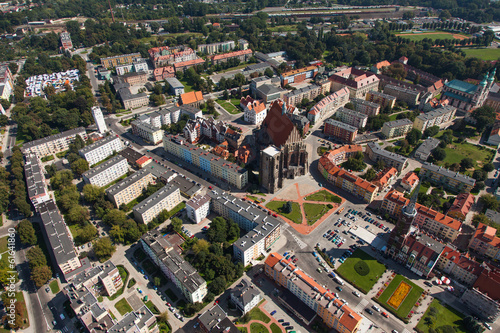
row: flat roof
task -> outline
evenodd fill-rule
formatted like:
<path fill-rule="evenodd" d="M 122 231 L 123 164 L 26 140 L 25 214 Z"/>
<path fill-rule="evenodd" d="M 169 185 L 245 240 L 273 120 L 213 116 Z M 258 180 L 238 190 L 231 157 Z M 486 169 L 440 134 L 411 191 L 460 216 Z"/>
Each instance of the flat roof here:
<path fill-rule="evenodd" d="M 134 183 L 151 174 L 150 170 L 145 168 L 138 171 L 124 179 L 113 185 L 107 189 L 106 188 L 106 193 L 112 195 L 114 195 L 129 187 L 130 186 Z"/>
<path fill-rule="evenodd" d="M 25 155 L 25 161 L 24 170 L 27 188 L 29 198 L 40 196 L 38 195 L 48 194 L 44 182 L 43 171 L 39 162 L 38 158 L 34 154 Z"/>
<path fill-rule="evenodd" d="M 102 172 L 112 167 L 117 164 L 121 163 L 122 161 L 126 161 L 126 160 L 123 156 L 119 155 L 117 155 L 110 159 L 95 167 L 90 169 L 81 175 L 89 179 Z"/>
<path fill-rule="evenodd" d="M 135 206 L 133 207 L 133 211 L 142 214 L 146 212 L 167 197 L 179 190 L 177 187 L 171 184 L 168 184 L 163 187 Z"/>
<path fill-rule="evenodd" d="M 413 122 L 410 120 L 406 118 L 402 118 L 404 119 L 400 119 L 392 121 L 391 121 L 384 123 L 384 126 L 391 128 L 401 127 L 402 126 L 413 125 Z"/>
<path fill-rule="evenodd" d="M 335 126 L 346 130 L 350 132 L 354 132 L 358 130 L 356 127 L 352 126 L 342 122 L 329 118 L 325 120 L 325 123 L 332 124 L 330 125 Z"/>
<path fill-rule="evenodd" d="M 144 155 L 138 152 L 132 148 L 127 147 L 118 153 L 120 154 L 120 155 L 126 158 L 129 163 L 134 163 Z"/>
<path fill-rule="evenodd" d="M 140 332 L 147 326 L 152 324 L 148 322 L 153 319 L 155 323 L 156 321 L 155 317 L 146 305 L 145 305 L 136 311 L 132 311 L 127 314 L 118 322 L 108 330 L 108 333 L 131 332 L 131 328 L 134 326 L 138 328 Z"/>
<path fill-rule="evenodd" d="M 179 175 L 176 175 L 176 176 L 168 182 L 172 184 L 179 188 L 181 192 L 182 193 L 189 197 L 190 197 L 196 194 L 200 191 L 202 187 L 193 180 L 189 180 Z M 161 176 L 168 181 L 169 178 L 175 174 L 172 172 L 167 172 Z"/>
<path fill-rule="evenodd" d="M 383 157 L 385 157 L 392 160 L 397 161 L 401 163 L 405 163 L 407 160 L 407 158 L 401 155 L 394 153 L 388 151 L 382 148 L 378 143 L 374 142 L 369 142 L 367 145 L 374 153 Z"/>
<path fill-rule="evenodd" d="M 165 80 L 170 86 L 171 87 L 175 89 L 178 88 L 184 88 L 184 86 L 177 78 L 173 77 L 168 77 L 170 78 L 166 78 Z"/>
<path fill-rule="evenodd" d="M 422 166 L 423 169 L 427 169 L 431 171 L 435 172 L 443 176 L 456 179 L 471 186 L 475 186 L 475 179 L 459 173 L 460 172 L 455 172 L 447 169 L 440 166 L 435 165 L 431 163 L 425 162 Z"/>
<path fill-rule="evenodd" d="M 116 140 L 120 141 L 121 142 L 120 138 L 118 136 L 110 135 L 102 139 L 101 139 L 90 145 L 86 146 L 79 150 L 80 154 L 85 154 L 101 147 L 107 144 Z"/>
<path fill-rule="evenodd" d="M 76 135 L 82 133 L 86 134 L 85 128 L 83 127 L 79 127 L 74 129 L 73 129 L 56 134 L 48 136 L 43 138 L 28 142 L 23 144 L 22 149 L 24 150 L 26 149 L 53 141 L 70 136 Z"/>
<path fill-rule="evenodd" d="M 208 202 L 210 202 L 210 197 L 207 195 L 197 195 L 189 200 L 188 202 L 187 200 L 186 206 L 192 207 L 195 210 L 201 207 Z"/>
<path fill-rule="evenodd" d="M 439 146 L 440 141 L 439 140 L 435 138 L 429 137 L 419 146 L 415 152 L 415 156 L 417 154 L 430 154 L 432 150 Z"/>

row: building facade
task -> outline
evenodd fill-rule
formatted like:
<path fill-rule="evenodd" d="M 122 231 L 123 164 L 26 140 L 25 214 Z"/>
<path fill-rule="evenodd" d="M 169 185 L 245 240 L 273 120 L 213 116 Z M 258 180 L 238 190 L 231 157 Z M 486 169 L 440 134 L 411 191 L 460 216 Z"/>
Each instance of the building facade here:
<path fill-rule="evenodd" d="M 335 73 L 329 77 L 329 80 L 332 81 L 332 90 L 337 90 L 341 89 L 345 87 L 349 89 L 351 99 L 352 98 L 357 98 L 364 99 L 368 92 L 374 90 L 378 90 L 379 82 L 379 78 L 374 74 L 370 72 L 367 72 L 351 67 L 345 69 Z"/>
<path fill-rule="evenodd" d="M 230 59 L 237 59 L 241 62 L 246 62 L 252 56 L 253 52 L 250 48 L 245 50 L 241 50 L 222 54 L 213 56 L 211 59 L 212 64 L 215 65 L 220 64 L 226 62 Z"/>
<path fill-rule="evenodd" d="M 422 164 L 422 166 L 419 177 L 424 180 L 428 180 L 435 184 L 457 193 L 464 192 L 469 193 L 475 185 L 475 179 L 459 173 L 451 171 L 445 168 L 426 162 Z"/>
<path fill-rule="evenodd" d="M 366 147 L 366 152 L 368 156 L 372 161 L 377 162 L 381 160 L 385 162 L 385 166 L 389 166 L 394 167 L 400 172 L 406 167 L 408 163 L 408 159 L 401 155 L 387 151 L 375 142 L 369 142 Z"/>
<path fill-rule="evenodd" d="M 439 140 L 435 138 L 429 137 L 415 150 L 414 154 L 415 158 L 421 161 L 422 162 L 426 162 L 429 157 L 434 149 L 437 148 L 440 142 Z"/>
<path fill-rule="evenodd" d="M 356 139 L 358 128 L 330 118 L 325 120 L 324 124 L 323 133 L 328 136 L 330 136 L 343 141 L 347 143 L 351 143 Z"/>
<path fill-rule="evenodd" d="M 132 208 L 133 212 L 136 221 L 144 224 L 148 224 L 164 210 L 170 211 L 178 205 L 181 201 L 181 197 L 179 188 L 173 185 L 168 184 L 163 187 L 141 202 Z"/>
<path fill-rule="evenodd" d="M 312 84 L 305 87 L 298 89 L 292 91 L 287 93 L 283 97 L 284 101 L 289 105 L 294 106 L 302 102 L 303 99 L 314 100 L 318 96 L 319 96 L 321 91 L 321 87 L 315 84 Z"/>
<path fill-rule="evenodd" d="M 308 119 L 312 122 L 315 123 L 319 121 L 326 116 L 331 112 L 335 113 L 338 108 L 344 106 L 348 103 L 349 99 L 349 91 L 346 87 L 334 92 L 329 95 L 325 97 L 312 107 L 309 111 L 307 115 Z"/>
<path fill-rule="evenodd" d="M 402 119 L 400 119 L 384 123 L 381 132 L 384 136 L 386 138 L 391 138 L 395 137 L 404 136 L 409 132 L 410 132 L 413 127 L 413 122 L 410 120 L 406 118 Z"/>
<path fill-rule="evenodd" d="M 127 54 L 114 56 L 100 59 L 101 63 L 102 66 L 106 68 L 111 68 L 115 67 L 119 65 L 129 64 L 133 63 L 134 59 L 138 59 L 142 57 L 141 56 L 140 53 L 133 53 L 131 54 Z"/>
<path fill-rule="evenodd" d="M 265 103 L 262 101 L 253 99 L 249 94 L 249 96 L 241 98 L 240 102 L 240 106 L 243 110 L 244 114 L 244 120 L 249 123 L 255 125 L 259 125 L 263 122 L 267 115 L 267 109 Z"/>
<path fill-rule="evenodd" d="M 35 154 L 40 158 L 60 152 L 69 149 L 69 145 L 74 141 L 76 136 L 79 135 L 83 140 L 87 140 L 87 135 L 84 127 L 79 127 L 77 128 L 60 133 L 36 140 L 30 142 L 24 143 L 21 149 L 24 154 Z"/>
<path fill-rule="evenodd" d="M 210 209 L 210 197 L 206 195 L 197 195 L 186 202 L 186 212 L 188 217 L 194 222 L 198 224 L 202 221 L 208 216 Z"/>
<path fill-rule="evenodd" d="M 366 97 L 366 101 L 367 101 L 378 104 L 382 109 L 388 108 L 391 109 L 395 106 L 396 101 L 396 97 L 380 92 L 377 90 L 372 90 L 367 93 Z"/>
<path fill-rule="evenodd" d="M 144 139 L 150 143 L 156 145 L 162 142 L 163 138 L 163 130 L 160 128 L 151 125 L 147 123 L 136 120 L 131 123 L 132 129 L 132 133 Z"/>
<path fill-rule="evenodd" d="M 342 122 L 355 127 L 359 129 L 365 127 L 367 123 L 368 117 L 366 114 L 349 109 L 342 107 L 340 107 L 335 114 L 334 117 Z"/>
<path fill-rule="evenodd" d="M 462 112 L 469 112 L 476 108 L 483 106 L 488 96 L 490 90 L 494 83 L 495 80 L 496 68 L 490 73 L 486 73 L 478 85 L 473 84 L 455 79 L 444 84 L 443 91 L 443 98 L 450 100 L 450 105 Z"/>
<path fill-rule="evenodd" d="M 121 139 L 117 136 L 110 135 L 98 141 L 79 150 L 79 154 L 88 162 L 90 166 L 94 165 L 105 159 L 110 156 L 121 151 L 124 147 Z"/>
<path fill-rule="evenodd" d="M 399 86 L 395 85 L 387 84 L 384 88 L 384 94 L 388 95 L 393 96 L 398 100 L 404 102 L 410 106 L 416 106 L 420 98 L 420 91 L 414 90 Z"/>
<path fill-rule="evenodd" d="M 105 192 L 110 200 L 114 203 L 118 209 L 122 204 L 127 204 L 142 194 L 144 189 L 146 189 L 149 184 L 154 184 L 156 180 L 156 176 L 148 169 L 141 169 L 133 174 L 108 188 L 107 188 Z"/>
<path fill-rule="evenodd" d="M 262 299 L 260 292 L 255 288 L 249 280 L 243 278 L 238 285 L 235 286 L 230 292 L 231 301 L 235 304 L 238 309 L 244 314 L 248 313 L 252 309 L 259 304 Z"/>
<path fill-rule="evenodd" d="M 461 221 L 465 221 L 467 215 L 475 202 L 475 196 L 470 193 L 460 193 L 455 199 L 452 205 L 446 214 L 451 217 Z"/>
<path fill-rule="evenodd" d="M 86 183 L 102 187 L 127 174 L 128 170 L 129 170 L 127 161 L 122 155 L 118 155 L 87 171 L 82 174 L 83 179 Z"/>
<path fill-rule="evenodd" d="M 312 79 L 317 75 L 318 71 L 318 67 L 314 66 L 310 66 L 290 71 L 282 73 L 280 76 L 281 83 L 282 87 L 283 87 L 288 84 L 298 83 L 302 82 L 307 79 Z"/>
<path fill-rule="evenodd" d="M 457 109 L 452 106 L 446 105 L 442 107 L 429 112 L 424 114 L 420 114 L 414 121 L 414 128 L 418 129 L 419 131 L 424 132 L 428 128 L 434 126 L 438 126 L 444 123 L 451 121 L 455 115 Z"/>
<path fill-rule="evenodd" d="M 107 127 L 101 110 L 99 106 L 95 106 L 91 108 L 91 112 L 92 114 L 97 127 L 98 132 L 101 134 L 103 134 L 107 132 Z"/>
<path fill-rule="evenodd" d="M 207 44 L 202 44 L 198 45 L 197 50 L 197 52 L 206 54 L 210 55 L 223 52 L 228 52 L 234 49 L 235 49 L 236 45 L 234 41 L 229 41 L 215 43 Z"/>

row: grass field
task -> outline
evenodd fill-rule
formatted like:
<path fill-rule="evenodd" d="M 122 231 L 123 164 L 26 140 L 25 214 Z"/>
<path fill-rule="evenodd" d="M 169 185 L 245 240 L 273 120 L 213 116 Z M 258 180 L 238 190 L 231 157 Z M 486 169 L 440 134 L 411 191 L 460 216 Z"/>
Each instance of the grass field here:
<path fill-rule="evenodd" d="M 292 202 L 292 210 L 291 212 L 287 214 L 282 212 L 281 210 L 282 206 L 287 202 L 284 201 L 270 201 L 266 206 L 266 207 L 298 224 L 302 223 L 302 216 L 299 204 L 295 202 Z"/>
<path fill-rule="evenodd" d="M 216 102 L 228 112 L 231 114 L 237 114 L 242 112 L 239 108 L 234 105 L 231 101 L 227 100 L 225 100 L 217 99 Z M 238 103 L 239 105 L 239 102 Z"/>
<path fill-rule="evenodd" d="M 268 333 L 269 331 L 264 325 L 260 323 L 255 322 L 250 325 L 250 332 L 253 333 Z"/>
<path fill-rule="evenodd" d="M 271 331 L 273 333 L 281 333 L 282 331 L 280 327 L 275 323 L 273 323 L 270 325 Z"/>
<path fill-rule="evenodd" d="M 133 310 L 130 305 L 125 298 L 123 298 L 117 302 L 114 306 L 122 316 L 129 312 L 133 311 Z"/>
<path fill-rule="evenodd" d="M 257 307 L 255 307 L 249 312 L 248 313 L 248 317 L 250 319 L 246 322 L 253 320 L 257 320 L 265 323 L 269 323 L 271 320 L 268 316 Z"/>
<path fill-rule="evenodd" d="M 325 190 L 322 190 L 305 197 L 305 200 L 314 201 L 329 202 L 336 203 L 340 203 L 341 199 L 337 196 Z"/>
<path fill-rule="evenodd" d="M 329 211 L 329 209 L 325 204 L 303 203 L 303 206 L 307 221 L 308 225 L 312 225 L 324 215 Z"/>
<path fill-rule="evenodd" d="M 481 166 L 485 163 L 490 162 L 495 152 L 494 150 L 476 146 L 467 142 L 461 143 L 454 142 L 445 148 L 446 154 L 446 159 L 435 164 L 442 165 L 445 163 L 453 164 L 454 163 L 460 163 L 461 159 L 469 157 L 475 162 L 475 165 Z"/>
<path fill-rule="evenodd" d="M 467 57 L 475 57 L 485 61 L 493 61 L 498 60 L 499 57 L 500 59 L 500 48 L 463 48 L 460 50 L 464 51 Z"/>
<path fill-rule="evenodd" d="M 186 80 L 179 80 L 184 86 L 184 92 L 187 93 L 193 91 L 194 91 L 194 90 L 192 86 L 188 84 Z"/>
<path fill-rule="evenodd" d="M 338 274 L 348 281 L 365 294 L 369 292 L 374 285 L 386 270 L 385 266 L 377 261 L 377 260 L 362 250 L 358 248 L 337 270 Z M 361 262 L 366 263 L 369 270 L 363 270 L 364 264 L 358 264 Z M 357 272 L 361 272 L 361 275 Z"/>
<path fill-rule="evenodd" d="M 427 333 L 429 332 L 429 326 L 426 324 L 429 320 L 433 322 L 435 331 L 441 332 L 440 327 L 448 325 L 452 326 L 455 330 L 456 333 L 466 333 L 467 331 L 462 322 L 464 315 L 452 308 L 447 305 L 443 306 L 438 299 L 434 299 L 427 310 L 422 318 L 419 322 L 416 327 L 420 332 Z M 433 308 L 434 310 L 430 310 Z"/>
<path fill-rule="evenodd" d="M 280 25 L 273 27 L 269 27 L 268 29 L 272 32 L 281 32 L 296 31 L 297 29 L 297 25 Z"/>
<path fill-rule="evenodd" d="M 436 33 L 434 32 L 430 32 L 428 33 L 419 33 L 415 34 L 411 33 L 403 34 L 396 34 L 396 36 L 409 39 L 412 41 L 420 41 L 427 38 L 434 40 L 439 39 L 443 40 L 444 39 L 454 39 L 452 40 L 459 39 L 454 37 L 454 35 L 459 36 L 468 37 L 467 35 L 459 34 L 455 34 L 444 32 L 440 32 Z M 458 37 L 462 40 L 463 38 Z"/>
<path fill-rule="evenodd" d="M 406 278 L 401 275 L 397 275 L 391 282 L 389 285 L 380 296 L 377 301 L 386 309 L 401 319 L 406 322 L 409 313 L 415 304 L 418 300 L 423 291 L 423 289 L 418 286 L 414 284 Z M 399 306 L 398 310 L 392 307 L 387 303 L 402 281 L 412 287 L 406 297 Z"/>
<path fill-rule="evenodd" d="M 49 285 L 50 288 L 53 294 L 57 294 L 60 290 L 60 288 L 57 280 L 53 280 Z"/>

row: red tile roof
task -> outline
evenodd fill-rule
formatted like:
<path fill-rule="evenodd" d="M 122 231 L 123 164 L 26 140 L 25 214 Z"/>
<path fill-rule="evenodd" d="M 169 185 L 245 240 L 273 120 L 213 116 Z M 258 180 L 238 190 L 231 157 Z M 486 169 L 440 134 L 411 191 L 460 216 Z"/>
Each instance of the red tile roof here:
<path fill-rule="evenodd" d="M 283 106 L 285 102 L 281 100 L 276 100 L 272 103 L 267 115 L 262 124 L 262 128 L 266 128 L 267 133 L 270 137 L 273 143 L 278 147 L 279 147 L 285 144 L 293 130 L 297 128 L 295 126 L 292 122 L 286 115 L 283 111 Z"/>
<path fill-rule="evenodd" d="M 460 193 L 456 198 L 453 203 L 452 207 L 449 209 L 448 214 L 453 213 L 458 213 L 458 212 L 464 215 L 464 216 L 467 215 L 471 207 L 474 204 L 475 200 L 475 196 L 469 193 Z"/>
<path fill-rule="evenodd" d="M 373 183 L 379 186 L 380 187 L 385 187 L 393 176 L 397 175 L 397 169 L 393 167 L 388 167 L 378 173 L 373 181 Z"/>
<path fill-rule="evenodd" d="M 473 287 L 477 289 L 481 292 L 488 295 L 491 298 L 497 301 L 500 301 L 500 271 L 494 269 L 492 270 L 484 269 L 479 276 L 475 283 L 474 283 Z"/>
<path fill-rule="evenodd" d="M 137 160 L 136 163 L 139 165 L 141 165 L 149 161 L 150 159 L 151 161 L 151 157 L 145 156 L 143 156 Z"/>
<path fill-rule="evenodd" d="M 190 66 L 200 65 L 204 63 L 205 61 L 201 58 L 197 58 L 199 59 L 195 59 L 182 62 L 175 63 L 174 65 L 176 69 L 182 69 L 183 67 Z"/>
<path fill-rule="evenodd" d="M 415 183 L 419 181 L 419 179 L 415 172 L 412 172 L 414 171 L 408 173 L 403 177 L 402 181 L 403 183 L 407 183 L 409 186 L 413 187 Z"/>
<path fill-rule="evenodd" d="M 203 96 L 201 91 L 190 91 L 192 92 L 185 93 L 180 95 L 181 104 L 184 105 L 193 103 L 204 100 L 203 99 Z"/>
<path fill-rule="evenodd" d="M 212 59 L 215 60 L 220 60 L 228 58 L 237 57 L 242 55 L 251 54 L 252 54 L 253 51 L 250 49 L 245 49 L 247 50 L 243 50 L 226 53 L 213 56 Z"/>
<path fill-rule="evenodd" d="M 284 78 L 290 76 L 295 75 L 309 71 L 313 70 L 317 70 L 318 67 L 316 66 L 309 66 L 298 69 L 297 69 L 282 73 L 281 76 Z"/>
<path fill-rule="evenodd" d="M 391 65 L 391 63 L 389 61 L 385 60 L 380 62 L 379 62 L 374 65 L 375 68 L 380 69 L 384 67 L 387 67 Z"/>
<path fill-rule="evenodd" d="M 489 245 L 495 247 L 500 247 L 500 238 L 496 236 L 497 229 L 494 228 L 481 223 L 479 223 L 475 232 L 473 239 L 476 238 Z"/>

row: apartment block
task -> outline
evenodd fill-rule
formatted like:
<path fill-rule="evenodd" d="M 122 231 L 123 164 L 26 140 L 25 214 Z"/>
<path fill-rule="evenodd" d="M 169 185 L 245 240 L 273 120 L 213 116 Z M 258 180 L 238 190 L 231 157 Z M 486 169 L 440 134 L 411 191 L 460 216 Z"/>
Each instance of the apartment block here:
<path fill-rule="evenodd" d="M 431 163 L 425 162 L 423 164 L 419 175 L 421 179 L 430 181 L 436 185 L 441 186 L 448 190 L 450 190 L 457 193 L 462 192 L 470 192 L 475 185 L 475 179 L 459 173 L 460 172 L 454 172 L 440 166 L 435 165 Z"/>
<path fill-rule="evenodd" d="M 132 94 L 129 88 L 125 87 L 118 90 L 117 94 L 119 98 L 122 102 L 125 109 L 133 109 L 148 105 L 150 101 L 148 95 L 145 93 Z"/>
<path fill-rule="evenodd" d="M 173 64 L 176 73 L 177 72 L 181 71 L 182 72 L 192 67 L 199 66 L 201 66 L 205 64 L 205 60 L 201 58 L 196 58 L 198 59 L 195 59 L 179 62 Z"/>
<path fill-rule="evenodd" d="M 345 145 L 338 148 L 330 151 L 324 154 L 328 160 L 337 165 L 338 165 L 346 161 L 351 157 L 353 157 L 358 153 L 363 153 L 363 147 L 360 145 Z"/>
<path fill-rule="evenodd" d="M 492 322 L 496 321 L 500 315 L 500 271 L 490 266 L 484 268 L 471 289 L 466 290 L 463 294 L 460 300 L 466 305 L 473 314 L 484 320 Z"/>
<path fill-rule="evenodd" d="M 134 53 L 130 54 L 127 54 L 114 56 L 100 59 L 102 67 L 109 68 L 115 67 L 119 65 L 129 64 L 133 63 L 134 59 L 138 59 L 142 57 L 141 56 L 140 53 Z"/>
<path fill-rule="evenodd" d="M 225 192 L 219 193 L 214 190 L 207 193 L 211 200 L 211 210 L 216 213 L 227 219 L 232 219 L 242 229 L 248 232 L 233 244 L 234 257 L 240 261 L 246 266 L 261 255 L 264 255 L 281 235 L 281 222 L 277 219 L 269 215 L 266 210 L 257 208 L 257 205 L 244 201 Z"/>
<path fill-rule="evenodd" d="M 388 95 L 396 97 L 397 100 L 402 101 L 406 103 L 411 106 L 416 106 L 420 98 L 420 91 L 416 90 L 409 89 L 401 86 L 387 84 L 384 88 L 384 93 Z"/>
<path fill-rule="evenodd" d="M 310 66 L 290 71 L 282 73 L 280 76 L 281 83 L 282 87 L 283 87 L 288 84 L 298 83 L 302 82 L 307 79 L 312 79 L 317 75 L 318 71 L 318 67 L 314 66 Z"/>
<path fill-rule="evenodd" d="M 222 54 L 213 56 L 211 59 L 212 64 L 216 65 L 219 64 L 226 62 L 230 59 L 237 59 L 241 62 L 246 62 L 252 56 L 253 52 L 250 48 L 245 50 L 241 50 Z"/>
<path fill-rule="evenodd" d="M 466 217 L 475 201 L 475 196 L 470 193 L 460 193 L 455 199 L 452 205 L 446 214 L 451 217 L 461 221 L 465 221 Z"/>
<path fill-rule="evenodd" d="M 248 313 L 252 309 L 259 304 L 262 299 L 262 295 L 260 293 L 252 284 L 249 280 L 243 278 L 238 285 L 235 286 L 230 292 L 230 296 L 232 301 L 240 311 L 244 314 Z"/>
<path fill-rule="evenodd" d="M 64 51 L 69 50 L 70 50 L 74 47 L 73 46 L 71 38 L 70 33 L 66 32 L 62 32 L 60 35 L 60 39 L 62 47 Z"/>
<path fill-rule="evenodd" d="M 365 127 L 367 123 L 368 117 L 366 114 L 349 109 L 342 107 L 340 107 L 335 114 L 334 117 L 342 122 L 355 127 L 359 129 L 359 128 L 363 128 Z"/>
<path fill-rule="evenodd" d="M 401 182 L 401 186 L 407 193 L 411 193 L 419 183 L 419 178 L 415 172 L 411 171 L 406 174 L 403 178 Z"/>
<path fill-rule="evenodd" d="M 332 83 L 332 90 L 337 90 L 341 89 L 345 87 L 349 89 L 351 99 L 352 98 L 365 98 L 366 94 L 370 91 L 374 90 L 378 90 L 379 82 L 379 78 L 373 73 L 364 71 L 351 67 L 338 71 L 328 78 Z"/>
<path fill-rule="evenodd" d="M 375 116 L 379 114 L 381 106 L 379 104 L 375 103 L 362 99 L 357 98 L 353 98 L 349 101 L 354 105 L 356 111 L 363 113 L 369 116 Z"/>
<path fill-rule="evenodd" d="M 136 221 L 145 224 L 147 224 L 153 220 L 161 211 L 165 210 L 170 211 L 178 205 L 181 201 L 180 191 L 178 187 L 168 184 L 135 206 L 133 208 L 133 213 Z"/>
<path fill-rule="evenodd" d="M 307 115 L 308 119 L 312 122 L 315 123 L 319 121 L 326 116 L 331 112 L 335 113 L 338 108 L 344 106 L 348 103 L 349 99 L 349 91 L 346 87 L 332 93 L 321 100 L 310 109 Z"/>
<path fill-rule="evenodd" d="M 265 76 L 252 79 L 250 83 L 250 91 L 253 98 L 259 99 L 266 103 L 270 103 L 275 100 L 282 98 L 287 91 L 279 86 L 280 84 L 280 79 L 276 77 L 277 78 L 269 78 Z"/>
<path fill-rule="evenodd" d="M 223 42 L 207 44 L 202 44 L 198 45 L 197 50 L 197 52 L 206 54 L 210 55 L 223 52 L 228 52 L 234 49 L 235 49 L 235 42 L 231 40 L 232 41 L 227 41 Z"/>
<path fill-rule="evenodd" d="M 110 156 L 114 153 L 120 152 L 124 147 L 124 146 L 121 140 L 118 136 L 110 135 L 98 141 L 79 150 L 79 154 L 88 162 L 90 166 L 94 165 L 105 159 Z"/>
<path fill-rule="evenodd" d="M 465 255 L 462 254 L 450 246 L 446 246 L 435 267 L 455 281 L 468 287 L 472 287 L 484 268 L 479 263 Z"/>
<path fill-rule="evenodd" d="M 378 172 L 376 176 L 372 181 L 373 184 L 379 187 L 380 190 L 384 190 L 389 187 L 390 187 L 391 183 L 392 182 L 396 179 L 398 174 L 397 170 L 393 167 L 387 167 L 382 170 L 382 171 Z"/>
<path fill-rule="evenodd" d="M 457 109 L 454 106 L 446 105 L 442 107 L 429 112 L 424 114 L 420 114 L 414 121 L 414 127 L 422 132 L 429 128 L 433 126 L 438 126 L 442 124 L 452 120 L 455 115 Z"/>
<path fill-rule="evenodd" d="M 127 160 L 122 155 L 118 155 L 87 171 L 82 174 L 83 179 L 86 183 L 102 187 L 112 182 L 126 174 L 129 170 Z"/>
<path fill-rule="evenodd" d="M 139 121 L 141 120 L 136 120 L 131 123 L 132 129 L 132 133 L 142 138 L 151 144 L 156 145 L 162 142 L 163 134 L 163 129 L 156 127 L 144 122 Z"/>
<path fill-rule="evenodd" d="M 186 202 L 186 212 L 188 217 L 194 222 L 198 224 L 202 221 L 209 215 L 210 207 L 210 197 L 206 195 L 197 195 Z"/>
<path fill-rule="evenodd" d="M 147 72 L 142 71 L 144 72 L 132 72 L 125 74 L 121 76 L 124 82 L 129 83 L 131 86 L 139 84 L 144 84 L 147 82 L 148 76 Z"/>
<path fill-rule="evenodd" d="M 240 167 L 234 163 L 228 162 L 221 157 L 215 155 L 185 141 L 183 137 L 167 135 L 169 136 L 164 136 L 163 142 L 164 150 L 180 158 L 187 163 L 192 164 L 215 177 L 220 179 L 239 189 L 241 189 L 247 185 L 248 179 L 248 175 L 247 170 Z"/>
<path fill-rule="evenodd" d="M 386 138 L 391 138 L 395 137 L 404 136 L 409 132 L 410 132 L 413 127 L 413 122 L 410 120 L 406 118 L 402 119 L 400 119 L 384 123 L 381 132 L 385 137 Z"/>
<path fill-rule="evenodd" d="M 497 229 L 483 224 L 479 223 L 477 227 L 473 237 L 471 239 L 468 248 L 478 253 L 483 256 L 496 260 L 500 255 L 500 238 L 496 236 Z"/>
<path fill-rule="evenodd" d="M 156 317 L 146 305 L 143 305 L 142 307 L 135 311 L 130 312 L 124 316 L 120 321 L 116 322 L 113 326 L 108 329 L 107 333 L 160 333 L 159 327 L 156 320 Z"/>
<path fill-rule="evenodd" d="M 347 143 L 351 143 L 355 140 L 357 135 L 358 129 L 355 127 L 330 118 L 325 120 L 324 124 L 323 133 L 328 136 L 330 136 L 343 141 Z"/>
<path fill-rule="evenodd" d="M 102 295 L 111 296 L 117 293 L 124 283 L 117 268 L 114 263 L 109 260 L 104 263 L 88 269 L 80 273 L 73 278 L 72 283 L 73 287 L 77 289 L 84 287 L 91 291 L 96 296 Z"/>
<path fill-rule="evenodd" d="M 366 101 L 367 101 L 378 104 L 382 109 L 388 108 L 391 109 L 395 106 L 396 98 L 396 97 L 386 94 L 383 93 L 376 90 L 372 90 L 367 93 L 366 97 Z"/>
<path fill-rule="evenodd" d="M 35 154 L 40 158 L 60 152 L 69 149 L 69 144 L 73 142 L 76 136 L 79 135 L 83 140 L 87 140 L 87 135 L 84 127 L 79 127 L 74 129 L 29 142 L 23 144 L 22 149 L 23 154 Z"/>
<path fill-rule="evenodd" d="M 418 147 L 414 154 L 415 158 L 423 162 L 427 161 L 431 154 L 434 149 L 437 148 L 440 142 L 439 140 L 435 138 L 429 137 Z"/>
<path fill-rule="evenodd" d="M 281 304 L 308 325 L 313 321 L 316 316 L 320 317 L 323 321 L 330 329 L 334 329 L 339 332 L 350 333 L 357 332 L 362 321 L 362 317 L 348 306 L 340 297 L 337 297 L 319 284 L 304 272 L 297 267 L 289 260 L 287 260 L 277 253 L 271 253 L 266 260 L 264 268 L 265 274 L 280 286 L 286 289 L 286 292 L 278 298 Z"/>
<path fill-rule="evenodd" d="M 91 108 L 91 112 L 93 116 L 97 129 L 100 134 L 103 134 L 107 132 L 107 127 L 101 110 L 99 106 L 94 106 Z"/>
<path fill-rule="evenodd" d="M 166 67 L 161 67 L 155 68 L 153 73 L 155 78 L 155 81 L 159 81 L 164 80 L 168 78 L 172 78 L 175 77 L 175 70 L 173 66 L 164 66 Z"/>
<path fill-rule="evenodd" d="M 288 104 L 294 106 L 302 102 L 303 99 L 313 100 L 319 95 L 321 91 L 321 87 L 315 84 L 312 84 L 305 87 L 299 89 L 293 90 L 287 93 L 283 97 L 284 101 Z"/>
<path fill-rule="evenodd" d="M 51 200 L 50 196 L 47 189 L 45 176 L 44 175 L 45 171 L 43 167 L 39 158 L 34 154 L 24 155 L 25 160 L 24 169 L 25 178 L 26 182 L 26 187 L 30 201 L 35 209 L 37 209 L 37 206 L 42 203 Z"/>
<path fill-rule="evenodd" d="M 142 72 L 147 72 L 148 70 L 148 65 L 146 61 L 146 59 L 140 58 L 136 59 L 134 59 L 132 64 L 127 64 L 116 66 L 115 68 L 118 75 L 124 75 L 128 73 L 135 72 L 135 73 Z"/>
<path fill-rule="evenodd" d="M 160 47 L 154 47 L 148 50 L 151 62 L 153 63 L 154 68 L 162 67 L 192 60 L 199 59 L 195 52 L 191 48 L 187 47 L 175 47 L 171 48 L 168 46 L 162 46 Z"/>
<path fill-rule="evenodd" d="M 237 333 L 241 332 L 227 316 L 226 312 L 217 304 L 216 304 L 201 314 L 197 318 L 197 322 L 203 332 L 207 332 L 213 333 L 217 332 L 232 333 Z"/>
<path fill-rule="evenodd" d="M 141 195 L 144 189 L 146 189 L 149 184 L 154 184 L 157 177 L 148 169 L 141 169 L 123 180 L 117 183 L 106 189 L 105 193 L 106 193 L 108 197 L 115 205 L 118 209 L 122 204 L 127 204 L 133 200 Z"/>
<path fill-rule="evenodd" d="M 202 302 L 207 294 L 207 286 L 206 282 L 192 266 L 180 255 L 169 241 L 157 230 L 152 230 L 142 236 L 140 242 L 143 248 L 150 258 L 161 270 L 168 279 L 172 281 L 190 303 Z"/>
<path fill-rule="evenodd" d="M 389 166 L 394 167 L 400 172 L 407 166 L 408 159 L 401 155 L 387 151 L 375 142 L 369 142 L 366 147 L 366 152 L 371 160 L 375 162 L 382 160 L 385 162 L 385 166 Z"/>

